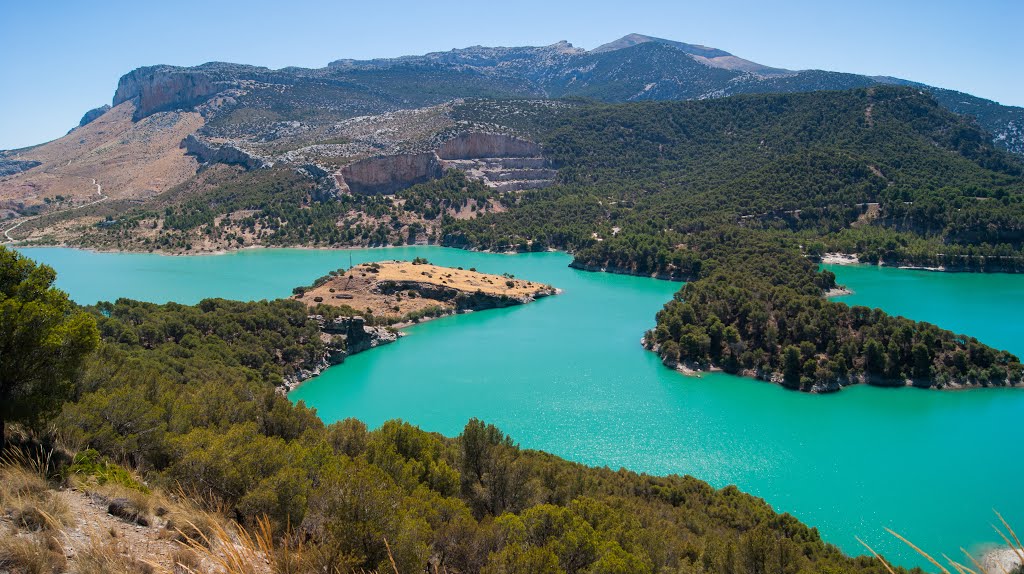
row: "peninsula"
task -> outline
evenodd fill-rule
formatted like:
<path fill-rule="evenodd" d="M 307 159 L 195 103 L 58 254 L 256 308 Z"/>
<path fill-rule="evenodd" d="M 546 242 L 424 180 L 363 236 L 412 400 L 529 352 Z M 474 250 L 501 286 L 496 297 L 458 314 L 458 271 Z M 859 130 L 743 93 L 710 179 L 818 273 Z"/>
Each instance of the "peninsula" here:
<path fill-rule="evenodd" d="M 524 304 L 557 293 L 553 286 L 517 278 L 510 274 L 498 275 L 480 273 L 474 269 L 450 268 L 433 265 L 420 257 L 412 261 L 389 261 L 359 264 L 347 271 L 338 271 L 318 279 L 311 287 L 296 289 L 294 297 L 312 307 L 324 305 L 351 309 L 354 313 L 365 314 L 373 323 L 401 327 L 428 319 L 459 313 Z"/>
<path fill-rule="evenodd" d="M 363 263 L 346 270 L 336 270 L 314 281 L 312 286 L 294 288 L 293 299 L 305 304 L 309 312 L 308 319 L 315 321 L 320 333 L 319 338 L 320 346 L 312 363 L 299 366 L 284 376 L 278 387 L 280 393 L 285 394 L 330 366 L 342 363 L 348 356 L 397 341 L 403 334 L 398 329 L 430 319 L 455 314 L 524 304 L 560 292 L 553 286 L 516 278 L 510 274 L 497 275 L 481 273 L 474 269 L 450 268 L 433 265 L 421 257 L 410 261 L 391 261 Z"/>

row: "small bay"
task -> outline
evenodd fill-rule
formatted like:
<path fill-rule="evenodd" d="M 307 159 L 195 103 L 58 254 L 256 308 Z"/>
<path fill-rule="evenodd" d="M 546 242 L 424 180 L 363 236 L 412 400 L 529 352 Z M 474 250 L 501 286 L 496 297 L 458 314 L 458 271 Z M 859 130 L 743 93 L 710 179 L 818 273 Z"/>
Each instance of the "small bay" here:
<path fill-rule="evenodd" d="M 123 297 L 192 303 L 209 296 L 245 300 L 286 297 L 292 288 L 352 262 L 423 257 L 438 265 L 471 267 L 552 284 L 565 292 L 524 306 L 454 316 L 411 327 L 399 343 L 357 355 L 303 385 L 289 396 L 315 407 L 325 422 L 356 416 L 372 426 L 400 417 L 429 430 L 455 436 L 471 416 L 496 424 L 525 447 L 540 449 L 580 462 L 659 474 L 689 474 L 721 487 L 732 483 L 819 529 L 825 539 L 854 554 L 863 552 L 853 537 L 857 535 L 904 564 L 919 564 L 913 554 L 881 530 L 889 526 L 929 551 L 955 556 L 960 548 L 993 541 L 991 508 L 997 508 L 1014 524 L 1024 524 L 1024 503 L 1015 480 L 1024 474 L 1019 422 L 1024 415 L 1024 389 L 997 389 L 950 392 L 854 387 L 828 397 L 800 394 L 766 383 L 720 374 L 689 378 L 667 369 L 638 343 L 644 331 L 654 325 L 654 315 L 681 285 L 652 279 L 576 271 L 567 267 L 571 257 L 561 253 L 497 255 L 429 247 L 370 250 L 249 250 L 225 255 L 176 257 L 142 254 L 106 254 L 67 249 L 33 248 L 22 252 L 58 269 L 58 285 L 83 304 Z M 973 335 L 986 343 L 1024 355 L 1024 276 L 952 274 L 850 266 L 829 268 L 855 293 L 839 300 L 871 306 Z"/>

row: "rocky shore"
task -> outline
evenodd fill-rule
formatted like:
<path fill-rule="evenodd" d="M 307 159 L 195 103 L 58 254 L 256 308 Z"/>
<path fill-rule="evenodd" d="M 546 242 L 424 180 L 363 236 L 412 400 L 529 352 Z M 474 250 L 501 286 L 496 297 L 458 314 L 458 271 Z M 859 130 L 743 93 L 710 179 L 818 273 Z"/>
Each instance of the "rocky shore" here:
<path fill-rule="evenodd" d="M 320 328 L 321 338 L 325 345 L 324 353 L 312 369 L 302 369 L 296 374 L 285 378 L 278 390 L 281 394 L 286 394 L 297 387 L 303 382 L 320 374 L 329 367 L 340 364 L 349 356 L 380 346 L 395 342 L 405 334 L 389 327 L 367 325 L 365 318 L 360 316 L 338 317 L 329 321 L 321 315 L 311 315 L 310 319 L 315 320 Z"/>
<path fill-rule="evenodd" d="M 1024 552 L 1010 547 L 1001 546 L 990 549 L 983 554 L 980 563 L 986 573 L 996 573 L 1000 574 L 1007 573 L 1015 574 L 1024 570 Z"/>
<path fill-rule="evenodd" d="M 930 379 L 894 379 L 868 374 L 860 374 L 834 379 L 826 383 L 816 383 L 809 388 L 799 389 L 785 385 L 783 373 L 776 371 L 749 369 L 741 369 L 734 372 L 713 364 L 700 364 L 689 361 L 682 362 L 666 358 L 660 354 L 660 346 L 656 343 L 648 344 L 646 336 L 641 338 L 640 343 L 644 348 L 657 354 L 662 358 L 662 364 L 685 375 L 698 378 L 705 372 L 723 372 L 742 377 L 755 379 L 780 385 L 791 389 L 814 394 L 822 394 L 838 392 L 849 386 L 861 384 L 880 387 L 912 387 L 948 391 L 995 387 L 1020 388 L 1019 384 L 1009 380 L 998 383 L 981 383 L 969 380 L 945 380 L 940 382 Z"/>
<path fill-rule="evenodd" d="M 431 265 L 422 259 L 415 262 L 389 261 L 360 264 L 346 271 L 337 271 L 318 279 L 311 286 L 296 288 L 294 298 L 308 305 L 319 327 L 324 348 L 323 355 L 312 369 L 304 369 L 285 379 L 278 391 L 285 394 L 329 367 L 343 362 L 348 356 L 397 341 L 403 334 L 398 329 L 420 322 L 449 315 L 525 304 L 560 292 L 552 286 L 516 278 L 510 274 L 498 275 L 480 273 L 474 270 L 456 269 Z M 322 306 L 340 308 L 343 315 L 328 320 Z M 357 310 L 364 315 L 348 315 Z"/>

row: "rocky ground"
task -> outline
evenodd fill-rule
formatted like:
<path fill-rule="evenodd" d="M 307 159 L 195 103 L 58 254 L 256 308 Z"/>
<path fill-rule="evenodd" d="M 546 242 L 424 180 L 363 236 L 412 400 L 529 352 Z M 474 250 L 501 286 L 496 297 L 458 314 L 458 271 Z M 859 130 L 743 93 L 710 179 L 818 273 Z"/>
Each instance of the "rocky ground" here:
<path fill-rule="evenodd" d="M 242 531 L 231 533 L 222 517 L 195 508 L 177 497 L 151 491 L 139 486 L 128 487 L 110 482 L 99 484 L 92 478 L 73 477 L 60 485 L 46 480 L 34 470 L 17 466 L 3 466 L 0 472 L 0 573 L 58 573 L 101 574 L 114 572 L 124 574 L 194 574 L 226 571 L 224 567 L 232 558 L 243 558 L 246 569 L 229 571 L 256 574 L 270 573 L 266 557 L 261 555 L 252 538 Z"/>
<path fill-rule="evenodd" d="M 1024 572 L 1024 550 L 1017 549 L 1006 547 L 999 547 L 991 550 L 985 553 L 980 561 L 985 573 L 1000 574 Z"/>

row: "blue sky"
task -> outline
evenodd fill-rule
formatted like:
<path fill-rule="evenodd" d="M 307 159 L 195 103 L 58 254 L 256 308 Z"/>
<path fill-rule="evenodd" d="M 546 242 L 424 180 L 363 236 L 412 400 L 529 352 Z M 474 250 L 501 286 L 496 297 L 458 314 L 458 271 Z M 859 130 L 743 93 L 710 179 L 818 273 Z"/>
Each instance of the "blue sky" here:
<path fill-rule="evenodd" d="M 735 0 L 607 1 L 514 0 L 503 2 L 271 1 L 179 0 L 172 2 L 0 1 L 0 149 L 22 147 L 62 136 L 86 110 L 110 101 L 119 77 L 133 68 L 160 63 L 190 65 L 216 60 L 278 67 L 289 66 L 319 67 L 336 58 L 389 57 L 477 45 L 542 45 L 564 40 L 588 49 L 632 32 L 717 47 L 763 64 L 794 69 L 817 68 L 876 75 L 890 75 L 968 92 L 1007 104 L 1024 106 L 1024 53 L 1024 0 L 977 0 L 739 1 Z"/>

